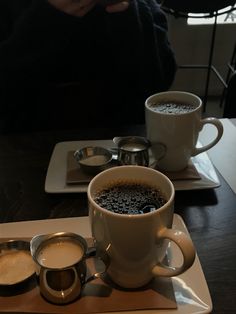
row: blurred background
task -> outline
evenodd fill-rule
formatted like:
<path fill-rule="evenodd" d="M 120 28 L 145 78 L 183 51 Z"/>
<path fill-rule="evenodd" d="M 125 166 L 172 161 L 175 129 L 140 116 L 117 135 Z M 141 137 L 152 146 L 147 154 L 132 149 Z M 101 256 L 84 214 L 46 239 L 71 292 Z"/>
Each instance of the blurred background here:
<path fill-rule="evenodd" d="M 203 64 L 207 65 L 209 61 L 209 54 L 211 45 L 212 35 L 215 18 L 204 18 L 202 13 L 198 18 L 184 18 L 167 13 L 169 28 L 169 38 L 176 55 L 178 65 L 187 64 Z M 230 62 L 236 41 L 236 11 L 233 11 L 217 16 L 217 25 L 215 33 L 215 39 L 213 51 L 212 63 L 219 72 L 225 81 L 229 70 L 228 63 Z M 184 69 L 180 68 L 177 72 L 176 78 L 171 90 L 183 90 L 195 93 L 199 96 L 204 98 L 205 88 L 207 76 L 207 69 Z M 225 87 L 211 70 L 209 83 L 208 96 L 205 113 L 207 115 L 214 115 L 221 117 L 223 113 L 223 103 L 221 103 L 221 98 Z M 226 9 L 221 11 L 226 11 Z"/>

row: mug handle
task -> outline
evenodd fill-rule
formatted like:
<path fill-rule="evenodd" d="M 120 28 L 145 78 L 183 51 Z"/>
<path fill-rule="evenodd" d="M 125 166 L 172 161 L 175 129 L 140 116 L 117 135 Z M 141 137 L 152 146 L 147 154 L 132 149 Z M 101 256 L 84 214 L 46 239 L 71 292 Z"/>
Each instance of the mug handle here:
<path fill-rule="evenodd" d="M 194 152 L 193 150 L 192 156 L 195 156 L 203 152 L 208 150 L 213 147 L 216 143 L 218 143 L 221 138 L 223 134 L 223 127 L 222 123 L 216 118 L 211 117 L 203 119 L 200 122 L 201 129 L 200 127 L 200 129 L 201 131 L 205 124 L 211 124 L 215 126 L 217 130 L 217 135 L 214 140 L 213 140 L 208 144 L 204 146 L 199 148 L 195 147 Z"/>
<path fill-rule="evenodd" d="M 179 267 L 170 266 L 162 264 L 156 265 L 152 270 L 153 275 L 155 276 L 170 277 L 179 275 L 184 272 L 192 266 L 194 262 L 196 256 L 196 252 L 192 242 L 191 240 L 184 232 L 177 230 L 165 228 L 159 232 L 157 233 L 157 237 L 158 241 L 161 239 L 168 239 L 172 241 L 178 246 L 182 253 L 183 257 L 183 262 L 181 266 Z"/>

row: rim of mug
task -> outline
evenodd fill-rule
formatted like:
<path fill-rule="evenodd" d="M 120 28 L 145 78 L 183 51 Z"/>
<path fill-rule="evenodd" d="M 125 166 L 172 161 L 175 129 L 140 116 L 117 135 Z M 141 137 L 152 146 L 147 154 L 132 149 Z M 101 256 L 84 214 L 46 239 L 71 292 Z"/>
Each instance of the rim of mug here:
<path fill-rule="evenodd" d="M 190 114 L 198 110 L 202 107 L 202 101 L 200 97 L 195 94 L 189 92 L 181 91 L 166 91 L 164 92 L 156 93 L 149 96 L 145 101 L 145 106 L 149 111 L 154 112 L 158 114 L 159 112 L 152 110 L 150 104 L 148 103 L 152 100 L 151 99 L 161 96 L 170 95 L 173 97 L 175 95 L 182 96 L 180 95 L 185 95 L 193 98 L 199 102 L 199 104 L 194 109 L 189 112 L 184 113 L 186 116 L 186 114 Z M 170 114 L 163 112 L 162 112 L 159 114 L 171 116 L 170 115 Z"/>
<path fill-rule="evenodd" d="M 117 216 L 123 219 L 130 219 L 128 218 L 136 219 L 140 219 L 145 216 L 146 217 L 148 217 L 152 215 L 155 215 L 157 211 L 159 212 L 164 210 L 169 205 L 174 202 L 175 193 L 175 189 L 173 184 L 169 178 L 161 172 L 155 169 L 143 166 L 135 165 L 121 165 L 123 166 L 118 166 L 107 169 L 97 174 L 89 183 L 88 187 L 87 194 L 89 201 L 101 211 L 111 216 Z M 122 214 L 113 212 L 106 209 L 102 207 L 94 201 L 94 200 L 91 193 L 91 187 L 94 183 L 95 179 L 96 181 L 99 176 L 105 175 L 103 174 L 106 173 L 114 171 L 118 171 L 119 168 L 134 168 L 138 169 L 136 168 L 142 168 L 153 173 L 157 173 L 160 176 L 164 178 L 169 184 L 171 188 L 171 195 L 164 205 L 151 212 L 139 214 L 133 215 L 135 214 Z"/>

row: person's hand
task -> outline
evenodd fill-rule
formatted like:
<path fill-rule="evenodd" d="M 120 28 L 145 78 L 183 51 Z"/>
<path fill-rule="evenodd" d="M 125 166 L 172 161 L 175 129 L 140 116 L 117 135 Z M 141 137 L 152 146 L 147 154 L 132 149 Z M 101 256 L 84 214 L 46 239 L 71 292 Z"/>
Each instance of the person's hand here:
<path fill-rule="evenodd" d="M 124 11 L 129 7 L 129 0 L 121 0 L 121 1 L 114 4 L 109 5 L 108 3 L 106 6 L 106 11 L 109 13 L 123 12 Z"/>
<path fill-rule="evenodd" d="M 98 2 L 95 0 L 48 0 L 48 1 L 51 5 L 64 12 L 71 15 L 75 16 L 82 17 L 88 13 L 95 5 Z"/>

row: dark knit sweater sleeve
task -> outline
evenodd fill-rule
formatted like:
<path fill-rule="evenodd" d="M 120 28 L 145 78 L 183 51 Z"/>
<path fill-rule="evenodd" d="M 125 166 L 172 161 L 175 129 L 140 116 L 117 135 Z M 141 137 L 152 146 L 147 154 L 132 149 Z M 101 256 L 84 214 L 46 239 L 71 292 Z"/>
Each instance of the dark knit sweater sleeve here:
<path fill-rule="evenodd" d="M 136 112 L 136 117 L 143 116 L 143 105 L 145 98 L 153 93 L 168 89 L 174 79 L 176 67 L 174 55 L 169 43 L 166 17 L 155 0 L 130 0 L 130 6 L 126 11 L 117 13 L 107 13 L 104 7 L 97 5 L 82 18 L 73 16 L 56 9 L 45 0 L 0 0 L 0 130 L 12 124 L 12 111 L 19 125 L 23 124 L 19 118 L 19 112 L 23 116 L 22 121 L 29 121 L 29 118 L 36 109 L 43 112 L 48 112 L 47 103 L 49 90 L 69 84 L 73 82 L 85 82 L 88 87 L 93 86 L 96 90 L 96 106 L 110 112 L 112 117 L 113 108 L 120 107 L 120 117 L 129 116 L 131 112 Z M 90 113 L 80 106 L 77 110 L 83 111 L 84 117 Z M 108 103 L 104 103 L 104 95 Z M 102 109 L 98 112 L 103 115 Z"/>
<path fill-rule="evenodd" d="M 133 73 L 137 72 L 139 79 L 141 90 L 145 90 L 147 95 L 160 91 L 169 89 L 174 79 L 176 70 L 176 63 L 174 54 L 167 37 L 168 30 L 166 17 L 155 0 L 131 0 L 129 9 L 125 12 L 108 16 L 108 27 L 111 39 L 115 48 L 113 57 L 116 61 L 116 65 L 121 69 L 125 69 L 129 68 Z"/>
<path fill-rule="evenodd" d="M 165 17 L 155 0 L 131 0 L 129 9 L 124 12 L 112 14 L 105 13 L 104 9 L 97 7 L 83 18 L 79 18 L 68 15 L 54 8 L 45 0 L 22 0 L 27 4 L 17 19 L 9 22 L 3 4 L 8 1 L 12 9 L 16 4 L 18 0 L 1 0 L 0 5 L 0 56 L 0 86 L 9 86 L 13 84 L 33 84 L 37 82 L 54 80 L 57 76 L 55 70 L 67 62 L 63 57 L 70 56 L 69 50 L 73 47 L 70 43 L 78 37 L 76 55 L 70 54 L 77 60 L 83 60 L 83 56 L 94 49 L 100 57 L 91 59 L 91 63 L 105 61 L 103 56 L 107 54 L 115 71 L 125 74 L 129 71 L 131 75 L 138 74 L 142 88 L 147 89 L 147 93 L 160 90 L 167 89 L 173 81 L 175 70 L 175 60 L 167 38 L 167 25 Z M 101 68 L 105 68 L 101 63 Z"/>
<path fill-rule="evenodd" d="M 20 12 L 19 17 L 12 21 L 10 17 L 14 3 L 9 6 L 9 12 L 1 8 L 4 15 L 0 23 L 0 79 L 1 87 L 7 87 L 13 84 L 32 84 L 43 79 L 50 79 L 50 69 L 57 60 L 57 55 L 63 52 L 73 35 L 73 29 L 80 29 L 83 35 L 83 30 L 82 26 L 78 28 L 78 24 L 82 23 L 80 19 L 66 14 L 54 8 L 45 0 L 34 0 L 33 2 L 29 1 L 30 5 L 26 5 L 24 9 Z M 43 76 L 43 72 L 47 72 L 47 78 Z M 8 0 L 10 3 L 15 1 Z"/>

